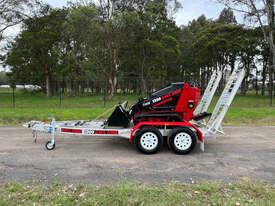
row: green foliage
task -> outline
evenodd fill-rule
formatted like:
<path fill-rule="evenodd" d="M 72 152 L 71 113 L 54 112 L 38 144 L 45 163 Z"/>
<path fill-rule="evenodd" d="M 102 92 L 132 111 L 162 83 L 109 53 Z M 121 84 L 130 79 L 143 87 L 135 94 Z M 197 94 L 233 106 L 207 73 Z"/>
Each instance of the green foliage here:
<path fill-rule="evenodd" d="M 236 24 L 237 22 L 235 16 L 234 17 L 234 12 L 229 8 L 224 8 L 221 12 L 219 17 L 218 20 L 219 23 L 228 24 Z"/>
<path fill-rule="evenodd" d="M 51 89 L 53 94 L 57 89 L 53 88 L 56 82 L 62 82 L 63 90 L 68 88 L 69 82 L 82 82 L 91 79 L 98 79 L 103 82 L 107 81 L 107 89 L 111 96 L 115 93 L 118 85 L 118 79 L 133 77 L 129 79 L 137 82 L 142 79 L 143 91 L 147 91 L 146 81 L 154 81 L 155 73 L 161 69 L 169 69 L 173 66 L 179 66 L 176 63 L 180 52 L 177 37 L 177 28 L 174 21 L 168 18 L 166 6 L 167 2 L 163 1 L 144 1 L 127 3 L 123 1 L 114 2 L 114 8 L 111 12 L 109 6 L 102 1 L 99 5 L 92 4 L 86 5 L 76 4 L 67 9 L 57 10 L 50 9 L 44 12 L 43 17 L 32 18 L 24 22 L 24 28 L 21 34 L 11 46 L 11 51 L 7 57 L 6 63 L 12 67 L 12 76 L 14 80 L 18 82 L 41 85 L 44 91 Z M 159 62 L 159 56 L 164 60 Z M 50 78 L 51 84 L 47 82 Z M 174 2 L 178 7 L 178 2 Z M 69 88 L 74 90 L 77 88 Z M 133 5 L 140 5 L 137 7 Z"/>
<path fill-rule="evenodd" d="M 72 184 L 54 183 L 50 185 L 30 184 L 15 184 L 11 183 L 0 186 L 0 205 L 84 205 L 153 205 L 214 205 L 271 205 L 275 200 L 275 187 L 261 183 L 244 180 L 235 183 L 203 182 L 196 184 L 181 184 L 171 183 L 159 185 L 154 185 L 136 184 L 123 181 L 117 184 L 101 186 L 95 186 L 79 184 L 77 185 Z"/>
<path fill-rule="evenodd" d="M 260 89 L 263 96 L 265 95 L 267 72 L 267 67 L 270 57 L 269 48 L 264 40 L 259 28 L 248 28 L 237 24 L 234 14 L 230 9 L 224 8 L 217 20 L 208 19 L 203 15 L 193 20 L 186 26 L 178 27 L 169 13 L 180 8 L 179 1 L 173 0 L 135 0 L 127 1 L 123 0 L 111 1 L 104 0 L 96 4 L 88 0 L 86 4 L 80 2 L 71 4 L 66 8 L 60 9 L 42 8 L 39 15 L 24 21 L 22 32 L 9 47 L 10 51 L 7 56 L 5 63 L 10 66 L 11 70 L 10 78 L 11 82 L 21 84 L 32 84 L 41 86 L 44 93 L 56 95 L 61 92 L 65 94 L 79 95 L 88 91 L 95 93 L 107 94 L 110 99 L 118 90 L 127 93 L 136 93 L 144 95 L 171 82 L 184 81 L 200 87 L 204 90 L 214 70 L 222 70 L 224 74 L 219 90 L 223 87 L 226 81 L 225 77 L 236 67 L 243 67 L 246 71 L 246 75 L 242 85 L 242 94 L 246 93 L 250 88 L 255 89 L 257 93 Z"/>
<path fill-rule="evenodd" d="M 215 62 L 221 66 L 224 67 L 228 64 L 229 56 L 237 53 L 243 51 L 241 50 L 247 47 L 247 43 L 243 41 L 247 38 L 244 35 L 244 30 L 242 26 L 237 25 L 213 23 L 207 26 L 200 32 L 197 35 L 196 41 L 194 43 L 194 50 L 197 55 L 196 61 L 200 65 L 205 65 L 211 66 Z M 203 57 L 205 58 L 198 58 Z"/>
<path fill-rule="evenodd" d="M 12 79 L 19 83 L 25 83 L 36 84 L 41 86 L 45 91 L 45 78 L 54 74 L 58 68 L 58 58 L 56 48 L 60 42 L 61 36 L 61 31 L 60 27 L 65 19 L 66 11 L 62 10 L 52 11 L 50 8 L 42 17 L 29 19 L 25 21 L 24 28 L 21 34 L 17 38 L 15 42 L 11 46 L 11 50 L 8 55 L 6 62 L 6 64 L 12 66 Z M 50 11 L 51 15 L 47 15 Z"/>
<path fill-rule="evenodd" d="M 0 3 L 0 41 L 4 40 L 5 36 L 5 31 L 9 28 L 14 26 L 20 23 L 24 20 L 29 18 L 30 17 L 35 15 L 39 16 L 39 10 L 44 8 L 43 7 L 38 0 L 1 0 Z"/>

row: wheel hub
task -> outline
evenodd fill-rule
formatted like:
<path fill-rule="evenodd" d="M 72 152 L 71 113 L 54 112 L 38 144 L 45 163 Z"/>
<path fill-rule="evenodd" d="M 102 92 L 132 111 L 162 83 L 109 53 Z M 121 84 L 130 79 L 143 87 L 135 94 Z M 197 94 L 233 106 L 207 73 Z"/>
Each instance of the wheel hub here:
<path fill-rule="evenodd" d="M 192 139 L 190 135 L 184 132 L 181 132 L 177 134 L 174 139 L 174 144 L 177 149 L 182 150 L 186 150 L 190 147 L 192 143 Z"/>
<path fill-rule="evenodd" d="M 141 137 L 140 143 L 142 147 L 146 149 L 147 150 L 152 150 L 156 148 L 158 144 L 158 138 L 156 134 L 152 132 L 145 132 Z"/>

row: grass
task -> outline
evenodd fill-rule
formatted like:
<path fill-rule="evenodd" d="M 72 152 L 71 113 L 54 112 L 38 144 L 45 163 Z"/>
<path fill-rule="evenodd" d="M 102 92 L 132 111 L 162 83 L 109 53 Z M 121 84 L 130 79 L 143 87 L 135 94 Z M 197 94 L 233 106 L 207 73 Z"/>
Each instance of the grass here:
<path fill-rule="evenodd" d="M 187 205 L 221 205 L 225 206 L 228 205 L 232 206 L 237 205 L 272 205 L 275 201 L 275 187 L 261 183 L 247 181 L 243 181 L 234 183 L 227 183 L 207 182 L 195 184 L 180 184 L 174 183 L 159 185 L 148 185 L 132 183 L 123 181 L 114 185 L 99 186 L 77 185 L 70 185 L 57 182 L 50 185 L 42 185 L 33 183 L 29 184 L 24 184 L 12 183 L 0 186 L 0 206 L 25 205 L 103 205 L 139 206 L 148 205 L 152 206 Z"/>
<path fill-rule="evenodd" d="M 105 118 L 109 116 L 114 106 L 119 102 L 123 102 L 124 100 L 128 100 L 129 104 L 133 103 L 137 100 L 138 96 L 134 95 L 118 95 L 104 105 L 103 96 L 93 96 L 71 97 L 67 97 L 63 98 L 61 108 L 59 104 L 59 97 L 47 98 L 43 94 L 26 92 L 20 90 L 16 92 L 16 107 L 13 109 L 12 98 L 12 90 L 2 89 L 0 91 L 0 124 L 5 125 L 11 124 L 16 125 L 31 120 L 47 120 L 49 115 L 53 116 L 58 120 L 82 119 L 86 120 L 93 119 L 98 117 Z M 275 107 L 269 107 L 269 102 L 268 97 L 264 97 L 256 95 L 250 94 L 246 96 L 237 95 L 226 116 L 224 123 L 227 125 L 275 125 Z M 214 105 L 218 98 L 216 96 L 211 107 L 213 109 Z"/>
<path fill-rule="evenodd" d="M 49 99 L 45 97 L 45 95 L 38 93 L 31 93 L 20 91 L 16 93 L 15 108 L 13 108 L 12 99 L 12 94 L 10 91 L 2 92 L 0 90 L 0 124 L 4 125 L 11 124 L 18 124 L 26 121 L 33 120 L 47 120 L 49 116 L 54 116 L 58 120 L 82 119 L 87 120 L 97 118 L 105 118 L 109 116 L 113 109 L 112 108 L 120 102 L 127 100 L 132 104 L 137 98 L 137 96 L 131 95 L 126 96 L 124 95 L 119 95 L 115 96 L 112 100 L 108 101 L 104 104 L 103 96 L 93 96 L 71 97 L 65 97 L 62 99 L 62 103 L 61 107 L 59 97 L 53 97 Z"/>
<path fill-rule="evenodd" d="M 224 124 L 229 125 L 256 125 L 275 126 L 275 107 L 270 107 L 269 104 L 269 98 L 266 96 L 263 97 L 259 95 L 251 94 L 251 93 L 245 96 L 237 95 L 236 96 L 233 102 L 228 111 L 224 120 Z M 211 110 L 215 107 L 214 106 L 218 99 L 218 97 L 215 97 L 211 106 L 210 110 Z"/>

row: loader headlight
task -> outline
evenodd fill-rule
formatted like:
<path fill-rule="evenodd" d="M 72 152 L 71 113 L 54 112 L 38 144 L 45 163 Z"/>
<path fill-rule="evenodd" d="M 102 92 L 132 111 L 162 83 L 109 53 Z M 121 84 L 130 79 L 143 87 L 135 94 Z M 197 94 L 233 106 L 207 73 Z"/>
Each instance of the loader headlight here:
<path fill-rule="evenodd" d="M 194 101 L 189 101 L 188 103 L 188 107 L 189 109 L 193 109 L 194 107 Z"/>

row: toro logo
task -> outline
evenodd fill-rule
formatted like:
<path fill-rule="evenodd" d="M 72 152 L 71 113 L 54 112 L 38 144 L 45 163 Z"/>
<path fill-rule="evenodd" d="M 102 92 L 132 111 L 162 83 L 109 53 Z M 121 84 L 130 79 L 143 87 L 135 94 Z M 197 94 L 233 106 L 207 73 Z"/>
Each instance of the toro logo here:
<path fill-rule="evenodd" d="M 159 97 L 152 100 L 152 102 L 153 104 L 157 102 L 161 101 L 161 97 Z"/>
<path fill-rule="evenodd" d="M 149 105 L 150 105 L 150 101 L 143 103 L 142 106 L 145 107 Z"/>

